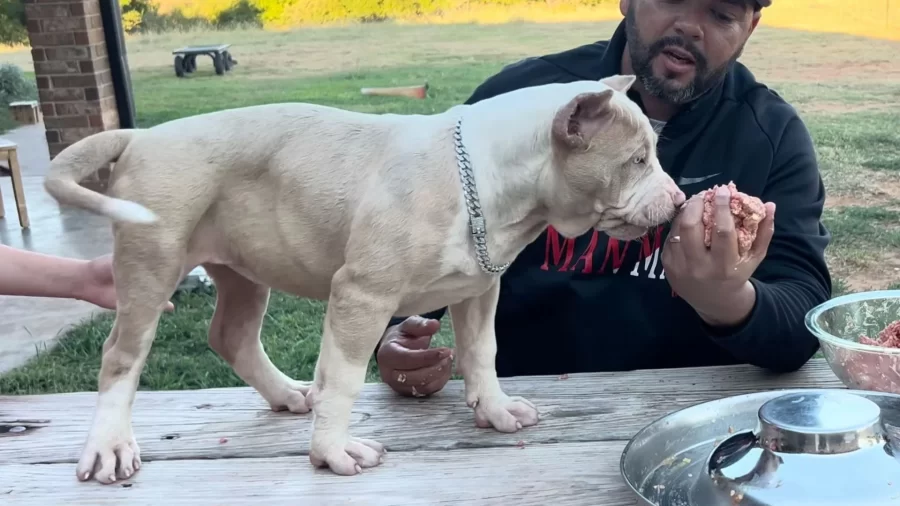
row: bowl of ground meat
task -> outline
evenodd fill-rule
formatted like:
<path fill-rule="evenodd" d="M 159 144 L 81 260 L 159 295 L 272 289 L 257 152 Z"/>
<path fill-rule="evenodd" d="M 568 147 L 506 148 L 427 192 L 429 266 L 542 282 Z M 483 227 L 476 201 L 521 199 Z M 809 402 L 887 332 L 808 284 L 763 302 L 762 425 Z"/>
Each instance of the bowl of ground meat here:
<path fill-rule="evenodd" d="M 825 359 L 835 374 L 848 388 L 900 394 L 900 289 L 854 293 L 834 298 L 810 310 L 805 317 L 805 325 L 818 339 Z"/>

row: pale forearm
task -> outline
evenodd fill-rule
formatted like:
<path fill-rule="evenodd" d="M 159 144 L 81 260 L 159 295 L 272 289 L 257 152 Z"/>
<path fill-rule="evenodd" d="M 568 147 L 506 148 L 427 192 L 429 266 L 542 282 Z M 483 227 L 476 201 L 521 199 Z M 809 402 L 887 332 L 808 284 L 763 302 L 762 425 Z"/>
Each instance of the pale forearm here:
<path fill-rule="evenodd" d="M 84 284 L 84 274 L 89 261 L 52 256 L 21 250 L 0 244 L 0 295 L 7 295 L 62 298 L 80 298 L 79 293 Z"/>

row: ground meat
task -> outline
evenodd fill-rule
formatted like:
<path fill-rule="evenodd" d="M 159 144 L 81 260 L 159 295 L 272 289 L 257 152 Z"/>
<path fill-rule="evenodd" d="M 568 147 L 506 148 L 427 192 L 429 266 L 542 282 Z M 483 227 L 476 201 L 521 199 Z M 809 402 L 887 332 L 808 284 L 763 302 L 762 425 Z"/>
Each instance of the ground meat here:
<path fill-rule="evenodd" d="M 738 238 L 738 251 L 741 258 L 746 256 L 756 238 L 759 224 L 765 217 L 766 211 L 764 204 L 759 198 L 750 196 L 738 191 L 732 181 L 727 186 L 731 193 L 730 208 Z M 704 241 L 707 248 L 711 246 L 712 229 L 715 221 L 715 193 L 719 186 L 717 185 L 703 193 L 704 205 L 702 220 L 705 228 Z"/>
<path fill-rule="evenodd" d="M 823 350 L 829 362 L 837 365 L 836 373 L 850 388 L 900 394 L 900 355 L 894 354 L 880 354 L 876 352 L 848 350 L 823 344 Z M 887 348 L 900 348 L 900 319 L 885 327 L 874 339 L 862 335 L 859 339 L 859 343 Z"/>
<path fill-rule="evenodd" d="M 860 336 L 859 341 L 862 344 L 877 346 L 888 348 L 900 348 L 900 319 L 890 324 L 878 334 L 878 335 L 874 340 L 863 335 Z"/>

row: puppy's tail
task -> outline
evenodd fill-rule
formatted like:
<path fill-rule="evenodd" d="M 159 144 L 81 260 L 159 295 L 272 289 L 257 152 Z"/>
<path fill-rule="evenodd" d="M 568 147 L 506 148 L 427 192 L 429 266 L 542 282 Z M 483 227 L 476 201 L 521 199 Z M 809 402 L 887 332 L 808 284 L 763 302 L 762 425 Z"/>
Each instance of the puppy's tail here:
<path fill-rule="evenodd" d="M 104 166 L 116 161 L 136 135 L 136 131 L 129 129 L 117 129 L 98 133 L 78 141 L 65 149 L 51 161 L 49 172 L 45 179 L 44 185 L 47 192 L 62 204 L 82 208 L 118 221 L 134 223 L 151 223 L 157 221 L 157 216 L 147 208 L 137 203 L 107 196 L 83 187 L 78 183 Z"/>

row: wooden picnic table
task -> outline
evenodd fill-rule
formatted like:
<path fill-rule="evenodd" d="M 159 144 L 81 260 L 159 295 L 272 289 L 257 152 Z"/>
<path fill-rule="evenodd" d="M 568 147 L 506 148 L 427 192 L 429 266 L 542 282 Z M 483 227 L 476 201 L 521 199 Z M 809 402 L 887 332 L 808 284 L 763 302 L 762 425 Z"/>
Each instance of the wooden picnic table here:
<path fill-rule="evenodd" d="M 384 464 L 351 478 L 312 468 L 307 455 L 312 417 L 271 411 L 259 395 L 247 387 L 185 391 L 138 391 L 134 411 L 134 427 L 144 465 L 132 479 L 110 485 L 76 481 L 75 468 L 94 410 L 95 392 L 30 396 L 0 396 L 0 504 L 23 505 L 89 504 L 158 505 L 284 504 L 313 505 L 352 504 L 379 505 L 463 504 L 570 505 L 633 506 L 637 501 L 620 476 L 619 461 L 626 442 L 641 428 L 671 411 L 725 396 L 785 388 L 843 387 L 822 359 L 815 359 L 797 373 L 778 375 L 743 366 L 572 375 L 567 378 L 527 377 L 501 380 L 510 395 L 523 395 L 537 404 L 543 418 L 538 425 L 510 435 L 475 427 L 472 411 L 465 406 L 461 381 L 452 381 L 443 391 L 428 399 L 400 398 L 382 384 L 367 384 L 354 409 L 351 425 L 353 435 L 379 440 L 389 448 Z M 7 432 L 10 426 L 25 426 L 25 431 Z"/>

